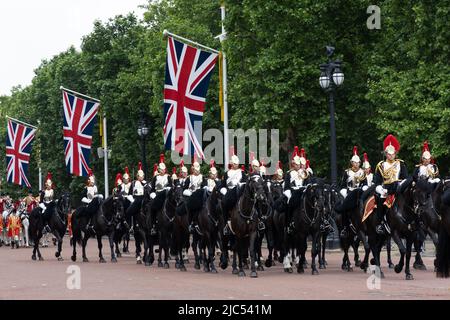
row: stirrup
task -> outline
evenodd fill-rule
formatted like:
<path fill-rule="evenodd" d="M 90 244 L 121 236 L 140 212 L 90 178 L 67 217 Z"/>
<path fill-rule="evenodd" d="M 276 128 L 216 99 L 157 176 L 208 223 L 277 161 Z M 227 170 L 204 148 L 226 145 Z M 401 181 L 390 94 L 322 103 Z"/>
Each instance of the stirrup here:
<path fill-rule="evenodd" d="M 346 238 L 348 237 L 348 233 L 347 228 L 345 225 L 344 227 L 340 233 L 340 237 L 342 238 Z"/>
<path fill-rule="evenodd" d="M 152 236 L 156 235 L 157 233 L 155 226 L 154 225 L 151 229 L 150 234 Z"/>
<path fill-rule="evenodd" d="M 258 231 L 262 231 L 266 229 L 264 228 L 266 228 L 264 223 L 261 221 L 258 223 Z"/>
<path fill-rule="evenodd" d="M 227 236 L 229 236 L 231 233 L 231 231 L 229 227 L 228 223 L 227 223 L 224 228 L 223 230 L 223 234 Z"/>

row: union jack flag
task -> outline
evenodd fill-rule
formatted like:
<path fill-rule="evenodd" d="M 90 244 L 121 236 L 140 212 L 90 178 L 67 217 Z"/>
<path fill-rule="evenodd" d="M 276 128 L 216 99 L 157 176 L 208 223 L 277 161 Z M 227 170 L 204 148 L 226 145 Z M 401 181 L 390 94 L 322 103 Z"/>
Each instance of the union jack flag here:
<path fill-rule="evenodd" d="M 89 176 L 89 159 L 92 141 L 92 133 L 100 103 L 78 97 L 64 90 L 63 91 L 64 128 L 63 126 L 64 136 L 65 161 L 68 172 L 73 175 L 78 176 Z"/>
<path fill-rule="evenodd" d="M 7 182 L 17 184 L 22 186 L 31 187 L 27 175 L 31 151 L 32 149 L 32 142 L 35 136 L 36 129 L 23 125 L 8 118 L 7 127 L 6 150 L 7 174 Z"/>
<path fill-rule="evenodd" d="M 165 75 L 164 98 L 164 114 L 165 122 L 163 127 L 165 148 L 180 153 L 193 155 L 195 153 L 204 158 L 202 147 L 202 120 L 204 109 L 206 99 L 205 99 L 211 75 L 217 60 L 218 55 L 195 48 L 169 37 L 167 47 L 167 57 Z"/>

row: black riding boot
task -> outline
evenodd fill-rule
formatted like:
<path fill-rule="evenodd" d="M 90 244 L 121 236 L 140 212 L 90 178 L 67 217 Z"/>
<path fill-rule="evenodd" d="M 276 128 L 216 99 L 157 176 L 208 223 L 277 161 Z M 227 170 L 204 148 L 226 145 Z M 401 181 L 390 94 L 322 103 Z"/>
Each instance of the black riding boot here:
<path fill-rule="evenodd" d="M 386 209 L 384 203 L 385 199 L 380 197 L 378 197 L 377 202 L 377 211 L 378 219 L 380 223 L 376 226 L 375 230 L 377 234 L 382 235 L 386 235 L 388 231 L 388 230 L 385 219 Z"/>

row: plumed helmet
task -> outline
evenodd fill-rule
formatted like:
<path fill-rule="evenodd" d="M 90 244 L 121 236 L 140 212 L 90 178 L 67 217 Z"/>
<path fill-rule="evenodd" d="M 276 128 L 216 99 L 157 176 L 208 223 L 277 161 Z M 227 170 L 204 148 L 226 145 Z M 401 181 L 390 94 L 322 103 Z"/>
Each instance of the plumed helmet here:
<path fill-rule="evenodd" d="M 129 180 L 130 178 L 129 174 L 129 170 L 127 166 L 126 166 L 124 170 L 123 179 L 125 180 Z"/>
<path fill-rule="evenodd" d="M 138 163 L 138 167 L 137 176 L 143 178 L 144 178 L 145 175 L 144 172 L 142 168 L 142 163 L 140 162 Z"/>
<path fill-rule="evenodd" d="M 397 153 L 400 149 L 400 145 L 396 137 L 391 134 L 389 134 L 384 140 L 383 144 L 384 148 L 384 151 L 389 154 L 393 154 Z"/>
<path fill-rule="evenodd" d="M 431 159 L 431 154 L 428 143 L 426 140 L 423 145 L 422 154 L 422 159 L 428 160 Z"/>
<path fill-rule="evenodd" d="M 158 171 L 163 172 L 166 170 L 166 166 L 164 162 L 164 154 L 160 154 L 160 160 L 158 166 Z"/>
<path fill-rule="evenodd" d="M 353 153 L 353 155 L 351 159 L 351 162 L 359 163 L 361 162 L 360 158 L 358 154 L 358 150 L 357 146 L 354 146 L 353 149 L 352 155 Z"/>
<path fill-rule="evenodd" d="M 121 173 L 117 173 L 115 180 L 115 185 L 116 187 L 122 184 L 122 175 Z"/>
<path fill-rule="evenodd" d="M 363 169 L 367 169 L 371 168 L 370 162 L 369 162 L 367 153 L 365 153 L 363 154 L 364 160 L 362 167 Z"/>

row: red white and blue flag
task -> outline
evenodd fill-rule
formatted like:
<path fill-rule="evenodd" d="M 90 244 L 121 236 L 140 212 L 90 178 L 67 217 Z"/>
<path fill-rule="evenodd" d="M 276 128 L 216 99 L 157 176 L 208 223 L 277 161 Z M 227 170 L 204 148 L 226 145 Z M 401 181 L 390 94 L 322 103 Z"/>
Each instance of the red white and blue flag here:
<path fill-rule="evenodd" d="M 68 172 L 73 175 L 78 176 L 88 176 L 90 168 L 89 163 L 90 152 L 92 143 L 92 132 L 96 121 L 96 117 L 100 104 L 99 102 L 81 98 L 64 90 L 63 91 L 64 128 L 63 126 L 64 136 L 65 161 Z"/>
<path fill-rule="evenodd" d="M 6 150 L 7 176 L 7 182 L 17 184 L 22 186 L 31 187 L 27 176 L 33 140 L 35 136 L 36 129 L 27 126 L 8 118 L 7 125 Z"/>
<path fill-rule="evenodd" d="M 194 153 L 203 158 L 202 141 L 202 120 L 206 98 L 207 91 L 209 84 L 211 75 L 217 60 L 218 55 L 195 48 L 176 40 L 171 37 L 168 37 L 164 92 L 164 128 L 163 126 L 165 148 L 168 150 L 173 150 L 179 153 L 193 155 Z"/>

